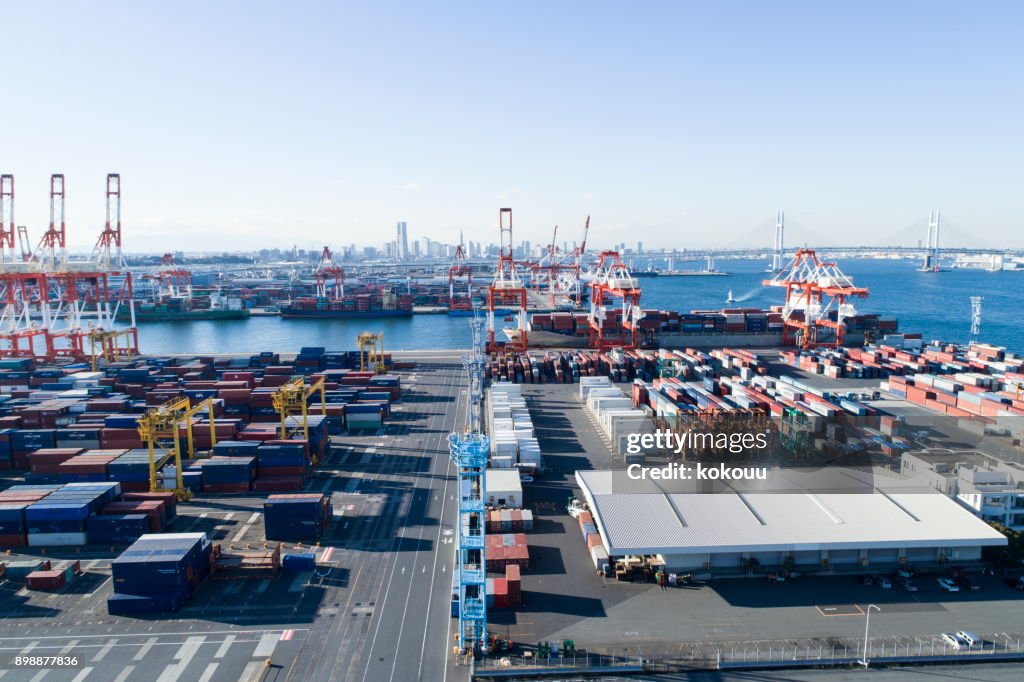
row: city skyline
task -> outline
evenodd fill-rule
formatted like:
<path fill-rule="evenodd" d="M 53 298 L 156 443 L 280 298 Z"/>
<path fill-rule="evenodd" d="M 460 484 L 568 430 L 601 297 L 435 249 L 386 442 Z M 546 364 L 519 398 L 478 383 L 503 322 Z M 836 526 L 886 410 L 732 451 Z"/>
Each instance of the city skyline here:
<path fill-rule="evenodd" d="M 952 3 L 904 3 L 896 5 L 823 6 L 815 3 L 743 4 L 743 11 L 693 4 L 652 4 L 635 13 L 609 4 L 501 7 L 460 4 L 430 8 L 306 4 L 284 13 L 270 5 L 246 5 L 242 20 L 231 5 L 113 6 L 99 15 L 86 6 L 8 8 L 9 49 L 20 58 L 7 79 L 6 143 L 0 171 L 16 175 L 17 219 L 36 241 L 47 225 L 49 173 L 67 174 L 69 247 L 85 251 L 94 242 L 103 221 L 104 174 L 119 171 L 124 179 L 125 248 L 139 252 L 194 248 L 271 247 L 293 239 L 308 245 L 360 241 L 407 221 L 411 231 L 455 244 L 460 230 L 481 242 L 496 240 L 498 207 L 514 208 L 516 237 L 543 244 L 554 226 L 575 235 L 590 214 L 592 244 L 604 246 L 637 234 L 651 247 L 770 245 L 772 216 L 785 208 L 793 242 L 887 244 L 894 233 L 910 244 L 923 237 L 928 210 L 939 208 L 954 228 L 991 246 L 1024 246 L 1024 231 L 1015 209 L 1024 141 L 1016 120 L 1022 97 L 1012 84 L 1022 49 L 1013 36 L 1023 10 L 1012 3 L 989 4 L 983 13 Z"/>

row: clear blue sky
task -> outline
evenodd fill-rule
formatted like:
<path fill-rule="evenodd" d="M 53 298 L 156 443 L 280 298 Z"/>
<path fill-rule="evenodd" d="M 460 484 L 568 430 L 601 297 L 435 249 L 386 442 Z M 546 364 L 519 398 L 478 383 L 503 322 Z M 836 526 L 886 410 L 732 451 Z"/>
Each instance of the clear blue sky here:
<path fill-rule="evenodd" d="M 0 168 L 16 175 L 17 216 L 36 240 L 46 225 L 48 174 L 67 173 L 70 245 L 90 246 L 102 221 L 104 176 L 111 170 L 123 174 L 128 250 L 215 249 L 380 242 L 393 236 L 395 220 L 408 220 L 410 235 L 455 241 L 460 227 L 479 240 L 496 241 L 497 208 L 513 206 L 518 239 L 545 240 L 556 223 L 568 239 L 578 238 L 585 215 L 592 214 L 592 242 L 688 246 L 770 243 L 775 210 L 785 208 L 789 223 L 824 241 L 884 243 L 889 234 L 923 233 L 929 208 L 939 208 L 960 234 L 976 233 L 987 243 L 1024 244 L 1020 204 L 1024 165 L 1022 3 L 871 2 L 468 3 L 10 3 L 4 9 Z"/>

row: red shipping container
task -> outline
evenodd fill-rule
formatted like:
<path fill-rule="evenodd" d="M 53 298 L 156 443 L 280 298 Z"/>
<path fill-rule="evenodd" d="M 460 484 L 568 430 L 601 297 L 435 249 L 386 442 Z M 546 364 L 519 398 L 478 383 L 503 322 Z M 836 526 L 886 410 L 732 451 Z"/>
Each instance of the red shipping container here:
<path fill-rule="evenodd" d="M 250 491 L 250 484 L 245 482 L 239 483 L 227 483 L 205 484 L 203 487 L 203 492 L 216 493 L 241 493 Z"/>
<path fill-rule="evenodd" d="M 269 476 L 271 477 L 260 476 L 253 481 L 252 490 L 258 492 L 271 492 L 284 491 L 301 490 L 305 480 L 303 476 Z"/>
<path fill-rule="evenodd" d="M 33 590 L 52 590 L 59 589 L 65 585 L 65 572 L 56 570 L 36 570 L 26 576 L 25 583 L 27 588 Z"/>
<path fill-rule="evenodd" d="M 103 428 L 100 432 L 100 438 L 101 446 L 106 449 L 114 448 L 133 449 L 141 448 L 143 444 L 137 429 Z"/>
<path fill-rule="evenodd" d="M 150 530 L 156 532 L 162 529 L 165 516 L 165 505 L 164 501 L 148 500 L 135 500 L 131 501 L 112 502 L 103 507 L 100 514 L 105 515 L 144 514 L 148 517 Z"/>
<path fill-rule="evenodd" d="M 26 546 L 26 536 L 23 534 L 7 534 L 3 535 L 0 535 L 0 549 L 14 547 L 19 547 Z M 7 500 L 1 500 L 0 504 L 8 504 Z"/>
<path fill-rule="evenodd" d="M 38 450 L 28 453 L 28 458 L 31 471 L 38 474 L 54 474 L 58 473 L 59 465 L 85 451 L 79 448 L 43 448 Z"/>
<path fill-rule="evenodd" d="M 277 477 L 281 476 L 288 477 L 303 477 L 307 472 L 307 468 L 302 465 L 295 465 L 293 466 L 260 466 L 258 470 L 260 477 Z"/>

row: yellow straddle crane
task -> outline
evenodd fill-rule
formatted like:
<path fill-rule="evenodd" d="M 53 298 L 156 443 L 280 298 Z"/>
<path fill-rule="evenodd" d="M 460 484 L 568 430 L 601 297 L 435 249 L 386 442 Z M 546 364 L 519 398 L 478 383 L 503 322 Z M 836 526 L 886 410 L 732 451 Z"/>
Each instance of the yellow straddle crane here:
<path fill-rule="evenodd" d="M 384 350 L 383 333 L 362 332 L 357 337 L 357 341 L 360 351 L 360 368 L 362 372 L 373 370 L 375 374 L 383 374 L 386 372 L 384 359 Z"/>
<path fill-rule="evenodd" d="M 185 501 L 191 498 L 191 492 L 184 487 L 182 476 L 182 454 L 178 428 L 184 426 L 186 434 L 186 456 L 192 458 L 195 454 L 192 424 L 192 417 L 205 411 L 209 414 L 211 444 L 216 444 L 216 437 L 212 398 L 208 398 L 192 406 L 188 398 L 177 398 L 152 409 L 139 419 L 138 430 L 143 441 L 147 443 L 149 457 L 150 491 L 155 492 L 165 490 L 158 476 L 158 470 L 173 458 L 176 469 L 176 485 L 174 491 L 179 500 Z"/>
<path fill-rule="evenodd" d="M 303 377 L 298 377 L 278 388 L 273 397 L 273 406 L 280 416 L 280 439 L 285 440 L 289 439 L 289 431 L 294 432 L 301 429 L 303 439 L 308 441 L 309 437 L 308 414 L 308 399 L 319 392 L 321 414 L 326 415 L 325 382 L 323 377 L 318 378 L 314 382 L 307 386 Z"/>
<path fill-rule="evenodd" d="M 106 364 L 116 359 L 131 360 L 131 350 L 132 330 L 93 330 L 88 333 L 90 344 L 91 363 L 92 371 L 98 371 L 99 361 L 102 358 Z M 122 336 L 127 343 L 122 348 L 119 342 Z M 99 345 L 99 352 L 96 351 Z"/>

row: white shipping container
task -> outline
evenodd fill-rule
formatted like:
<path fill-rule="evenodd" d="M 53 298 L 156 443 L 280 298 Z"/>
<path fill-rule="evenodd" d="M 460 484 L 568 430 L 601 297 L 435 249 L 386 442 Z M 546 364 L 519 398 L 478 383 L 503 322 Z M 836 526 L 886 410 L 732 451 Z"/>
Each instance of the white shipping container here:
<path fill-rule="evenodd" d="M 600 569 L 603 564 L 609 563 L 609 557 L 606 548 L 602 545 L 596 545 L 591 550 L 591 557 L 595 567 L 595 569 Z"/>
<path fill-rule="evenodd" d="M 588 406 L 592 412 L 599 413 L 607 409 L 624 408 L 633 408 L 632 399 L 624 397 L 620 395 L 616 397 L 592 396 L 588 401 Z"/>
<path fill-rule="evenodd" d="M 28 545 L 32 547 L 61 546 L 80 546 L 86 544 L 86 534 L 83 532 L 66 532 L 62 533 L 30 533 L 27 535 Z"/>

